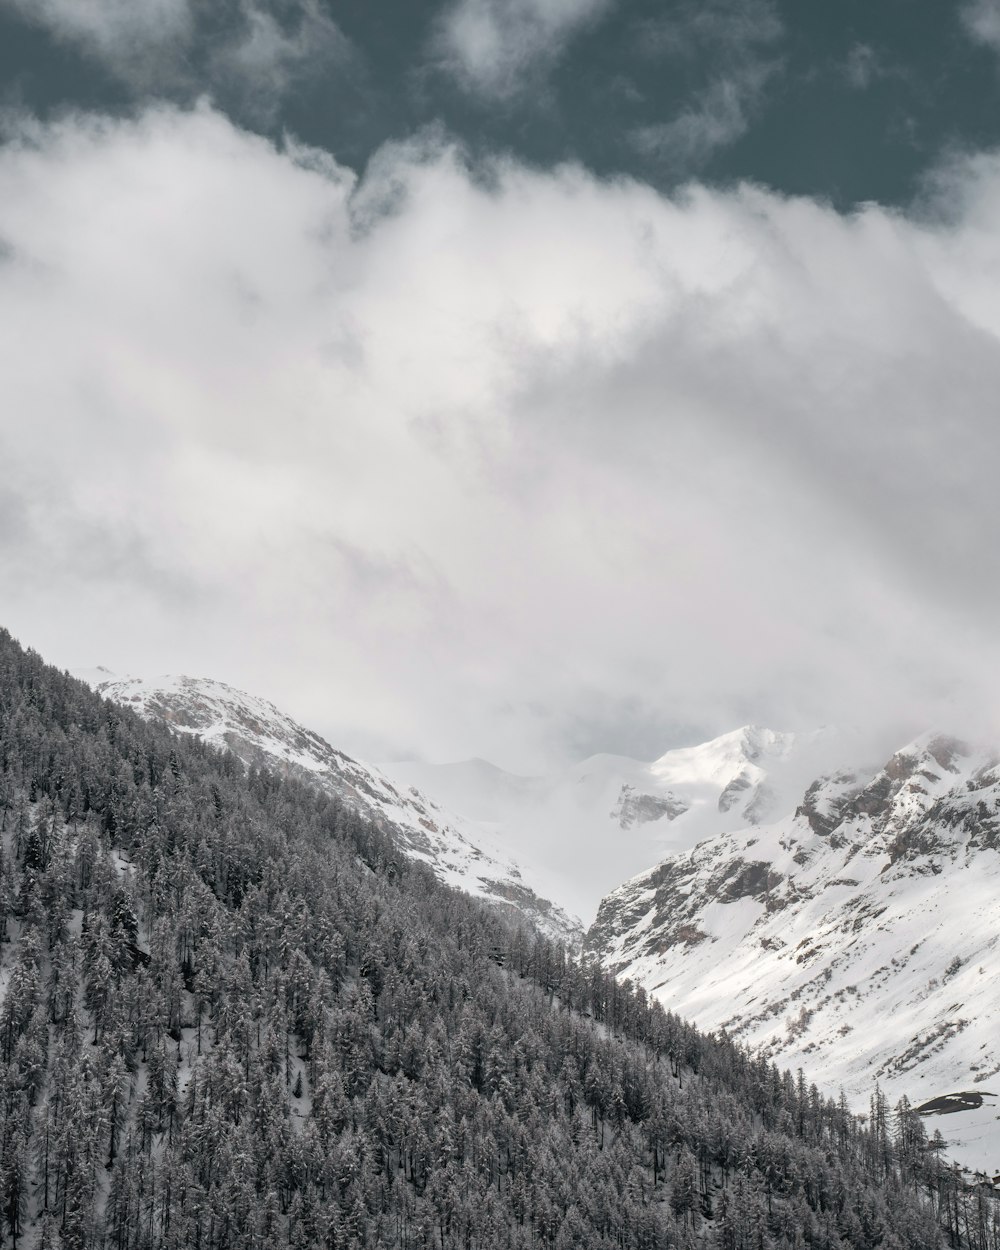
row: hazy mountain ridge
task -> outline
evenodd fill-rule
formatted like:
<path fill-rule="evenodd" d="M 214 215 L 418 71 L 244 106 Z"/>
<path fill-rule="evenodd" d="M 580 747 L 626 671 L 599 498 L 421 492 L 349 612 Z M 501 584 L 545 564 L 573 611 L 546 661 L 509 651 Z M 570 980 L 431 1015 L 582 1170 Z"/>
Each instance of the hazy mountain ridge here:
<path fill-rule="evenodd" d="M 894 1099 L 904 1093 L 915 1103 L 956 1088 L 994 1089 L 1000 1073 L 1000 998 L 994 977 L 1000 950 L 1000 756 L 942 735 L 926 735 L 894 754 L 880 769 L 843 770 L 809 785 L 795 813 L 775 823 L 711 837 L 625 883 L 605 898 L 587 941 L 608 967 L 668 999 L 702 1028 L 721 1028 L 780 1064 L 807 1066 L 828 1090 L 842 1086 L 854 1100 L 865 1099 L 878 1079 Z M 960 1157 L 995 1171 L 1000 1163 L 1000 1140 L 994 1110 L 986 1109 L 975 1122 L 950 1120 L 945 1127 L 961 1138 Z"/>
<path fill-rule="evenodd" d="M 383 764 L 383 769 L 401 788 L 412 784 L 449 807 L 490 825 L 499 841 L 518 857 L 522 852 L 549 875 L 549 890 L 566 906 L 591 920 L 610 887 L 660 862 L 667 855 L 683 852 L 708 836 L 794 812 L 806 787 L 825 764 L 845 762 L 858 750 L 852 736 L 827 729 L 803 734 L 780 733 L 756 726 L 746 726 L 697 746 L 672 749 L 651 763 L 612 754 L 601 754 L 544 776 L 521 777 L 477 760 L 441 765 L 412 762 Z"/>
<path fill-rule="evenodd" d="M 212 679 L 171 676 L 152 678 L 118 677 L 107 669 L 79 670 L 78 674 L 99 693 L 150 718 L 232 752 L 248 766 L 266 766 L 318 787 L 386 830 L 406 855 L 429 864 L 441 881 L 521 913 L 548 935 L 577 945 L 584 931 L 579 920 L 542 895 L 526 880 L 523 866 L 490 842 L 487 832 L 438 804 L 414 788 L 399 789 L 378 769 L 353 759 L 292 719 L 268 701 Z"/>

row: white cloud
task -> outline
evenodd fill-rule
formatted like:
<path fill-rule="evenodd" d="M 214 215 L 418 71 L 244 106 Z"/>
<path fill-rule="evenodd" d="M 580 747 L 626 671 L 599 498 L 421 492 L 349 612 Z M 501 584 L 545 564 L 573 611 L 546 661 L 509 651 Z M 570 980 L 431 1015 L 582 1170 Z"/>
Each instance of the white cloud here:
<path fill-rule="evenodd" d="M 705 0 L 702 4 L 687 6 L 643 24 L 638 48 L 645 55 L 679 63 L 699 61 L 712 68 L 708 80 L 678 113 L 661 121 L 633 129 L 627 138 L 635 150 L 677 170 L 695 170 L 706 163 L 719 148 L 730 145 L 745 133 L 762 101 L 767 84 L 781 66 L 772 51 L 784 32 L 771 0 Z"/>
<path fill-rule="evenodd" d="M 1000 535 L 995 397 L 1000 387 L 1000 325 L 993 296 L 1000 278 L 1000 160 L 988 156 L 944 172 L 952 216 L 912 218 L 870 207 L 854 216 L 749 188 L 664 197 L 637 183 L 600 181 L 571 166 L 543 174 L 504 163 L 476 177 L 444 146 L 388 148 L 363 187 L 321 152 L 274 149 L 206 109 L 152 112 L 132 123 L 70 119 L 0 148 L 0 320 L 4 325 L 0 571 L 6 625 L 54 661 L 209 674 L 268 695 L 351 750 L 487 756 L 524 768 L 619 723 L 624 709 L 648 726 L 924 719 L 961 720 L 998 707 L 997 583 L 991 572 Z"/>
<path fill-rule="evenodd" d="M 281 98 L 299 78 L 348 59 L 351 44 L 316 0 L 237 0 L 224 34 L 201 46 L 196 22 L 201 6 L 198 0 L 0 0 L 3 5 L 102 62 L 111 73 L 138 91 L 172 91 L 193 96 L 212 89 L 239 96 L 240 104 L 256 116 L 271 114 Z"/>
<path fill-rule="evenodd" d="M 970 34 L 978 41 L 1000 52 L 1000 2 L 996 0 L 969 0 L 961 9 L 962 20 Z"/>
<path fill-rule="evenodd" d="M 696 94 L 690 105 L 669 121 L 636 128 L 629 134 L 630 142 L 637 151 L 673 167 L 695 169 L 707 162 L 718 148 L 730 145 L 746 132 L 774 66 L 753 62 L 733 72 L 731 76 L 715 78 L 706 88 Z"/>
<path fill-rule="evenodd" d="M 347 63 L 353 56 L 352 45 L 316 0 L 296 0 L 282 23 L 270 8 L 253 0 L 241 0 L 242 28 L 222 45 L 211 60 L 209 77 L 224 89 L 235 91 L 238 96 L 242 114 L 271 119 L 289 90 L 304 77 Z"/>
<path fill-rule="evenodd" d="M 843 69 L 847 81 L 856 90 L 865 90 L 878 78 L 884 75 L 885 71 L 876 52 L 870 45 L 859 42 L 852 46 L 845 61 Z"/>
<path fill-rule="evenodd" d="M 502 100 L 536 84 L 538 75 L 543 73 L 557 60 L 572 37 L 607 10 L 612 0 L 455 0 L 439 20 L 433 46 L 440 67 L 451 73 L 465 89 Z"/>
<path fill-rule="evenodd" d="M 156 71 L 156 57 L 168 59 L 160 65 L 173 71 L 172 58 L 189 40 L 194 28 L 190 0 L 0 0 L 3 6 L 15 10 L 25 19 L 47 28 L 60 39 L 75 44 L 105 62 L 125 79 L 145 81 Z"/>

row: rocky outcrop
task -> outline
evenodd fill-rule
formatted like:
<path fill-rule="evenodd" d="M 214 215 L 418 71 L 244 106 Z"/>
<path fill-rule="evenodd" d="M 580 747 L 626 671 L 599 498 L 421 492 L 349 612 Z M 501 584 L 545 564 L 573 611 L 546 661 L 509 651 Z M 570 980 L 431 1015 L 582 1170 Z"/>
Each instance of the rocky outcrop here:
<path fill-rule="evenodd" d="M 623 830 L 662 819 L 673 820 L 688 810 L 688 805 L 670 793 L 664 796 L 637 792 L 628 784 L 623 783 L 618 802 L 610 815 L 616 819 Z"/>

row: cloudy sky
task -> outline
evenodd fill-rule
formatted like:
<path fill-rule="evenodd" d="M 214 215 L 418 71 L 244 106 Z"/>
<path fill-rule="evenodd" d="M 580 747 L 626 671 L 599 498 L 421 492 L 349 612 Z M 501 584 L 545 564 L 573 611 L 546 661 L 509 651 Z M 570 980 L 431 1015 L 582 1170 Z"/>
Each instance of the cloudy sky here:
<path fill-rule="evenodd" d="M 364 758 L 482 756 L 527 771 L 603 749 L 645 756 L 743 724 L 1000 727 L 1000 2 L 657 0 L 0 0 L 0 621 L 56 664 L 213 676 L 261 694 Z"/>

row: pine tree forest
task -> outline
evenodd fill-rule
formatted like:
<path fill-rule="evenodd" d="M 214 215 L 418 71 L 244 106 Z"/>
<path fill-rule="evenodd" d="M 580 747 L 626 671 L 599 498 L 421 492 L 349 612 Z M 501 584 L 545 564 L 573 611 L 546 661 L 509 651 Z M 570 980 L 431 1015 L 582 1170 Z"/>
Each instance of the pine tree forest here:
<path fill-rule="evenodd" d="M 0 645 L 0 1246 L 44 1250 L 369 1250 L 528 1250 L 665 1250 L 673 1248 L 860 1250 L 1000 1249 L 1000 1220 L 991 1191 L 959 1176 L 906 1103 L 891 1108 L 877 1089 L 864 1121 L 808 1081 L 748 1055 L 724 1036 L 704 1036 L 637 990 L 484 905 L 439 884 L 428 869 L 400 857 L 388 837 L 327 797 L 112 706 L 2 633 Z"/>

